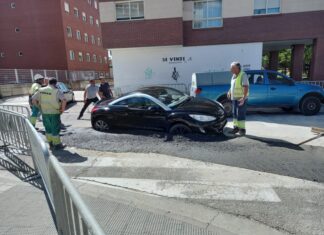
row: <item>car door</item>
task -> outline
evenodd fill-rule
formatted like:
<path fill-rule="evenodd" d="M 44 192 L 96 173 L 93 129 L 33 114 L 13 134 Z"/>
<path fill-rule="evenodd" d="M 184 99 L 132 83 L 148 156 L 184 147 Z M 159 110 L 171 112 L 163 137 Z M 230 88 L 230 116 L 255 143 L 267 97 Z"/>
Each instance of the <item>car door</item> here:
<path fill-rule="evenodd" d="M 292 80 L 284 75 L 276 72 L 270 72 L 270 71 L 265 74 L 267 74 L 268 88 L 268 97 L 269 105 L 272 106 L 289 106 L 294 105 L 296 97 L 298 93 L 298 92 L 297 88 Z"/>
<path fill-rule="evenodd" d="M 247 73 L 249 80 L 249 93 L 248 104 L 251 106 L 263 106 L 267 105 L 268 99 L 268 86 L 265 82 L 265 75 L 263 71 L 257 71 L 248 73 L 247 71 Z"/>

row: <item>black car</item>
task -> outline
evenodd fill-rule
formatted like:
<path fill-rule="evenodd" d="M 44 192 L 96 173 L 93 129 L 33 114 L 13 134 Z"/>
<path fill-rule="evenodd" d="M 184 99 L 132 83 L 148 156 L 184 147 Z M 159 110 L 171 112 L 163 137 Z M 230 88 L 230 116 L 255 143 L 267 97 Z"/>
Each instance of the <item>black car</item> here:
<path fill-rule="evenodd" d="M 175 89 L 167 87 L 146 87 L 113 100 L 105 100 L 96 104 L 91 113 L 91 120 L 93 128 L 100 131 L 106 131 L 113 127 L 163 130 L 168 131 L 173 134 L 184 134 L 192 132 L 198 132 L 205 133 L 209 131 L 221 133 L 227 121 L 223 106 L 219 103 L 208 99 L 191 97 Z"/>

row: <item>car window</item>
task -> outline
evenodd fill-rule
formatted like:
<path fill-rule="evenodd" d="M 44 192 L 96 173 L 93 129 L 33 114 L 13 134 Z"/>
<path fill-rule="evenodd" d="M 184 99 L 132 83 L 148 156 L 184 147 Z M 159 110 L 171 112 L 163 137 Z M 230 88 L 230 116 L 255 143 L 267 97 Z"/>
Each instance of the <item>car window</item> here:
<path fill-rule="evenodd" d="M 159 88 L 154 88 L 142 90 L 144 93 L 152 96 L 159 100 L 166 105 L 170 107 L 174 106 L 177 102 L 182 100 L 182 99 L 188 97 L 185 94 L 177 90 L 172 88 L 162 87 L 157 87 Z"/>
<path fill-rule="evenodd" d="M 249 82 L 250 85 L 263 85 L 264 83 L 264 74 L 262 73 L 251 73 L 253 74 L 248 74 Z"/>
<path fill-rule="evenodd" d="M 158 106 L 154 102 L 149 99 L 142 97 L 131 97 L 133 98 L 129 98 L 116 103 L 115 105 L 117 105 L 128 106 L 129 108 L 146 109 L 147 109 L 152 106 Z"/>
<path fill-rule="evenodd" d="M 291 83 L 289 79 L 288 79 L 283 75 L 277 73 L 273 73 L 269 72 L 268 75 L 269 83 L 273 85 L 289 85 Z"/>

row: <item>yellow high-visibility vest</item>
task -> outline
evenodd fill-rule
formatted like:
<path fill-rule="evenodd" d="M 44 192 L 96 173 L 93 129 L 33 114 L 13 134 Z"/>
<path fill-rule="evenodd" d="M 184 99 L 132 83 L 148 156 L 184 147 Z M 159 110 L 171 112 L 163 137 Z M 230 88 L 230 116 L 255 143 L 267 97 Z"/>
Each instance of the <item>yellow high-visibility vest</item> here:
<path fill-rule="evenodd" d="M 234 94 L 234 98 L 236 98 L 236 99 L 244 97 L 244 88 L 242 84 L 242 80 L 244 72 L 242 70 L 238 75 L 235 81 Z M 250 93 L 246 94 L 249 95 L 249 94 Z"/>
<path fill-rule="evenodd" d="M 33 83 L 29 91 L 29 93 L 31 96 L 35 94 L 41 87 L 41 85 L 37 83 Z"/>
<path fill-rule="evenodd" d="M 43 114 L 60 114 L 60 103 L 57 96 L 58 94 L 58 89 L 53 88 L 50 86 L 46 86 L 48 87 L 41 88 L 39 89 L 40 95 L 40 106 Z"/>

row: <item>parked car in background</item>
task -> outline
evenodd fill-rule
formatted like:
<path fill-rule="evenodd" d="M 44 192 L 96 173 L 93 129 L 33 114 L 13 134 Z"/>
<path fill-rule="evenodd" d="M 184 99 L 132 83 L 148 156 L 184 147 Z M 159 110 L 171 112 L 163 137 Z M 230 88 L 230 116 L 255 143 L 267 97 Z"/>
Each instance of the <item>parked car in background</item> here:
<path fill-rule="evenodd" d="M 57 84 L 57 88 L 64 94 L 64 96 L 66 99 L 68 103 L 74 102 L 75 100 L 74 92 L 70 89 L 67 86 L 67 85 L 62 82 L 58 82 Z"/>
<path fill-rule="evenodd" d="M 220 133 L 223 129 L 227 122 L 225 112 L 221 104 L 217 102 L 202 98 L 197 98 L 191 97 L 175 89 L 166 87 L 155 87 L 146 87 L 125 95 L 117 99 L 111 100 L 105 100 L 96 104 L 91 113 L 91 120 L 93 128 L 100 131 L 106 131 L 113 127 L 118 128 L 134 128 L 160 130 L 167 130 L 173 134 L 184 134 L 192 132 L 198 132 L 205 133 L 209 131 Z"/>
<path fill-rule="evenodd" d="M 304 84 L 295 82 L 292 78 L 275 71 L 265 70 L 252 70 L 246 72 L 248 76 L 250 85 L 250 93 L 248 101 L 249 106 L 266 108 L 267 107 L 274 107 L 281 108 L 286 111 L 290 111 L 297 109 L 303 114 L 307 116 L 316 114 L 320 111 L 322 103 L 324 103 L 324 89 L 319 86 Z M 230 88 L 230 80 L 232 76 L 230 72 L 194 74 L 192 80 L 191 91 L 190 95 L 197 97 L 204 97 L 222 103 L 228 116 L 232 115 L 232 107 L 231 102 L 227 97 L 227 93 Z"/>

